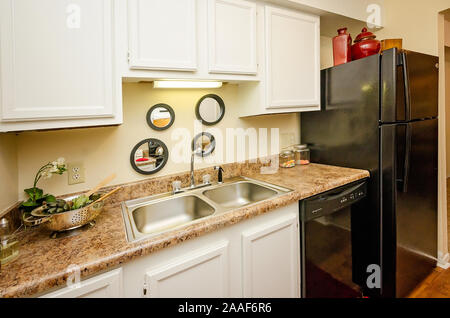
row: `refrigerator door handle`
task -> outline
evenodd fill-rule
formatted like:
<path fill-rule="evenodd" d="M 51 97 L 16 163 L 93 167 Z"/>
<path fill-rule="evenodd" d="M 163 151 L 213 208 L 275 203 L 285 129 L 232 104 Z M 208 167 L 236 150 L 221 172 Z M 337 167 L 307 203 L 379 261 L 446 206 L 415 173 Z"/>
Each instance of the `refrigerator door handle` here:
<path fill-rule="evenodd" d="M 402 192 L 406 193 L 408 189 L 408 182 L 410 171 L 410 167 L 411 147 L 411 137 L 412 133 L 411 128 L 411 124 L 407 123 L 409 124 L 406 124 L 405 143 L 405 157 L 403 169 L 404 173 L 403 174 L 403 183 Z"/>
<path fill-rule="evenodd" d="M 408 72 L 407 57 L 406 52 L 402 52 L 401 54 L 400 52 L 400 61 L 399 65 L 402 67 L 403 73 L 404 94 L 405 96 L 405 121 L 407 121 L 411 119 L 411 109 L 410 94 L 409 81 Z"/>

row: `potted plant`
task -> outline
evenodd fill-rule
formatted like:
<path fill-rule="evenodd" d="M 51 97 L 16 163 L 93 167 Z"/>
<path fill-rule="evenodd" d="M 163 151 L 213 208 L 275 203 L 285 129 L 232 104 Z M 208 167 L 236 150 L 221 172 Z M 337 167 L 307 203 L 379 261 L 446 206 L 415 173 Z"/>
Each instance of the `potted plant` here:
<path fill-rule="evenodd" d="M 53 202 L 57 200 L 53 195 L 49 194 L 44 194 L 43 190 L 37 187 L 38 182 L 43 178 L 47 179 L 51 178 L 54 174 L 62 175 L 66 170 L 65 158 L 58 158 L 56 161 L 50 162 L 41 167 L 38 171 L 35 176 L 33 187 L 24 190 L 28 197 L 28 200 L 23 202 L 21 205 L 21 209 L 26 213 L 30 212 L 36 208 L 42 205 L 43 202 Z"/>

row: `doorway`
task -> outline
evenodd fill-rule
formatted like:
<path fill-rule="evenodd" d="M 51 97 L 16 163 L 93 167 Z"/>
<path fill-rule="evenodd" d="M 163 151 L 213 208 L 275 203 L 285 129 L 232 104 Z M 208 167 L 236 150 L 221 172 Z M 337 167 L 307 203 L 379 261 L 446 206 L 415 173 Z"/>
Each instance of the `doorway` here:
<path fill-rule="evenodd" d="M 440 67 L 441 72 L 440 77 L 441 84 L 440 87 L 440 98 L 441 102 L 445 108 L 445 113 L 446 157 L 446 209 L 447 213 L 443 219 L 441 231 L 446 232 L 446 241 L 440 244 L 444 244 L 440 250 L 448 251 L 448 247 L 450 246 L 450 173 L 450 9 L 441 13 L 440 31 L 439 47 Z M 449 263 L 448 254 L 445 256 L 441 256 L 440 258 L 444 257 Z"/>

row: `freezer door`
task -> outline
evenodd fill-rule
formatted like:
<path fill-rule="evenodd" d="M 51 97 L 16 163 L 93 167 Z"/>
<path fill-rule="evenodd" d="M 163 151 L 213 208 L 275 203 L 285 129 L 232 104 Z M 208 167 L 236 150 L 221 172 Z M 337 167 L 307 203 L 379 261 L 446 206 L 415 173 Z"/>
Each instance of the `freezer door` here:
<path fill-rule="evenodd" d="M 381 75 L 382 81 L 381 122 L 385 123 L 404 122 L 436 117 L 438 116 L 438 58 L 434 56 L 408 51 L 404 51 L 398 52 L 395 48 L 387 51 L 383 54 L 381 64 L 382 68 Z"/>
<path fill-rule="evenodd" d="M 438 119 L 433 119 L 408 123 L 382 126 L 381 131 L 382 155 L 381 161 L 382 193 L 382 222 L 383 226 L 382 237 L 382 294 L 386 297 L 405 297 L 431 272 L 436 265 L 437 251 L 437 173 L 438 135 Z"/>
<path fill-rule="evenodd" d="M 410 51 L 402 51 L 403 59 L 403 64 L 404 74 L 407 80 L 407 84 L 405 88 L 405 96 L 404 96 L 406 116 L 406 121 L 435 117 L 438 117 L 438 81 L 439 75 L 438 64 L 439 60 L 438 57 Z"/>

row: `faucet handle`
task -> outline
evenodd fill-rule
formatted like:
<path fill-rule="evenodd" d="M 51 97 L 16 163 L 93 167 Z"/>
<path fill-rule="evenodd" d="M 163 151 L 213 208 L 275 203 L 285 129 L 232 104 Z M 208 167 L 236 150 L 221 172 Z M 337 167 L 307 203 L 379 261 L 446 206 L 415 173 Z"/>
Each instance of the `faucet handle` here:
<path fill-rule="evenodd" d="M 205 176 L 204 174 L 202 178 L 203 180 L 203 184 L 205 184 L 206 185 L 211 183 L 211 178 L 210 174 L 205 174 Z"/>
<path fill-rule="evenodd" d="M 173 181 L 172 184 L 173 193 L 176 193 L 181 192 L 181 181 L 177 180 L 175 181 Z"/>

